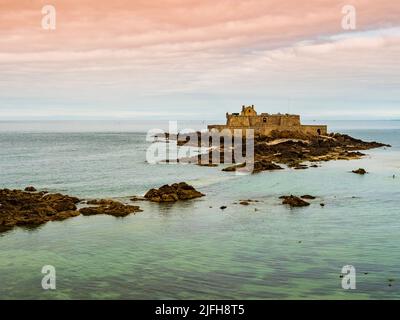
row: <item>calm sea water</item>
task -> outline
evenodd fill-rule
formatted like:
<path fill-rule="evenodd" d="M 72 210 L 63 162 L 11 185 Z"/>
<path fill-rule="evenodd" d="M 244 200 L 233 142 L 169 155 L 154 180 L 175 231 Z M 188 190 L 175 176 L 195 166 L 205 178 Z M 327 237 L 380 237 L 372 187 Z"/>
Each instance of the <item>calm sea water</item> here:
<path fill-rule="evenodd" d="M 17 188 L 33 185 L 39 188 L 86 198 L 111 197 L 127 201 L 130 196 L 145 193 L 149 188 L 185 180 L 207 195 L 201 199 L 172 204 L 139 203 L 144 212 L 122 218 L 106 216 L 78 217 L 61 222 L 52 222 L 32 230 L 19 228 L 0 235 L 0 299 L 96 299 L 100 298 L 125 299 L 281 299 L 326 298 L 331 299 L 400 298 L 400 213 L 398 206 L 400 199 L 400 121 L 327 122 L 331 130 L 340 130 L 358 138 L 389 143 L 394 147 L 367 151 L 368 156 L 361 160 L 323 163 L 320 168 L 266 172 L 248 176 L 238 176 L 213 168 L 190 165 L 150 165 L 145 162 L 145 153 L 149 144 L 145 139 L 145 132 L 148 128 L 169 126 L 164 122 L 0 122 L 0 187 Z M 309 208 L 290 209 L 281 205 L 278 197 L 285 194 L 311 194 L 318 197 Z M 44 291 L 41 287 L 41 268 L 45 265 L 54 265 L 57 276 L 57 291 Z M 342 290 L 340 272 L 344 264 L 356 267 L 357 290 Z M 359 167 L 365 167 L 370 173 L 362 177 L 348 172 Z M 179 126 L 200 129 L 206 125 L 201 122 L 187 122 Z M 236 204 L 241 199 L 254 199 L 260 201 L 247 207 Z M 226 211 L 218 208 L 223 205 L 227 206 Z"/>

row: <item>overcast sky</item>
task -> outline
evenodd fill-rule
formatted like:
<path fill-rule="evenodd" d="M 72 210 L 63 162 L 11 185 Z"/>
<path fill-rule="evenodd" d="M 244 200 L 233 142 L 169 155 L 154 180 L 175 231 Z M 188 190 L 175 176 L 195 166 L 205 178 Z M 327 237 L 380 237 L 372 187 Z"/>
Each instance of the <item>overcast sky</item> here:
<path fill-rule="evenodd" d="M 350 1 L 328 0 L 112 0 L 0 0 L 0 120 L 19 119 L 223 119 L 226 111 L 238 112 L 243 104 L 254 104 L 259 112 L 291 112 L 312 119 L 400 119 L 400 2 L 396 0 L 354 0 Z M 56 30 L 44 30 L 41 25 L 43 6 L 50 3 L 55 6 L 57 15 Z M 357 18 L 356 30 L 343 30 L 342 25 L 342 6 L 350 4 L 356 8 Z"/>

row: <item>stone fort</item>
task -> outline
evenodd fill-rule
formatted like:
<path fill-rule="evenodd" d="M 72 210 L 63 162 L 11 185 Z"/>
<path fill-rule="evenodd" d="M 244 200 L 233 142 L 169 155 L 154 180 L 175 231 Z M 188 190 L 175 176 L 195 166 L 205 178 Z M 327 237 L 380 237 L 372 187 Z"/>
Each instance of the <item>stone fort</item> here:
<path fill-rule="evenodd" d="M 226 114 L 227 121 L 226 125 L 209 125 L 208 130 L 215 129 L 219 131 L 228 130 L 233 134 L 235 129 L 241 129 L 244 136 L 246 133 L 246 129 L 254 129 L 254 134 L 268 136 L 273 130 L 284 131 L 290 131 L 299 132 L 307 134 L 320 135 L 327 135 L 327 125 L 302 125 L 300 119 L 300 115 L 284 114 L 273 114 L 265 113 L 257 114 L 253 104 L 252 106 L 242 106 L 242 110 L 240 114 L 238 113 Z"/>

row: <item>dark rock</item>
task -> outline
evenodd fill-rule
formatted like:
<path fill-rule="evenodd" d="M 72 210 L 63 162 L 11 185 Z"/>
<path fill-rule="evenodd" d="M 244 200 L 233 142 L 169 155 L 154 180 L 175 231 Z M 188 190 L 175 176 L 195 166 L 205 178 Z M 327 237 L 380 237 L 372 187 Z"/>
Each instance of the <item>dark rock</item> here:
<path fill-rule="evenodd" d="M 109 199 L 92 199 L 94 200 L 89 200 L 88 199 L 87 204 L 92 205 L 97 205 L 108 206 L 113 204 L 117 202 L 116 201 Z"/>
<path fill-rule="evenodd" d="M 306 165 L 298 164 L 293 168 L 296 170 L 301 170 L 308 169 L 308 166 Z"/>
<path fill-rule="evenodd" d="M 321 136 L 309 135 L 301 132 L 283 131 L 273 131 L 269 136 L 256 136 L 254 139 L 254 172 L 280 169 L 266 164 L 284 164 L 296 169 L 305 169 L 308 167 L 303 162 L 316 162 L 336 160 L 343 160 L 360 159 L 366 155 L 359 150 L 365 150 L 389 146 L 381 143 L 373 142 L 367 142 L 353 138 L 347 135 L 337 133 Z M 231 162 L 225 161 L 223 147 L 222 144 L 219 152 L 221 163 L 232 163 L 232 165 L 225 168 L 222 170 L 229 172 L 245 167 L 244 163 L 239 164 L 232 157 Z M 200 163 L 200 157 L 197 156 L 193 157 L 194 163 Z M 212 154 L 219 151 L 217 150 L 209 151 L 209 159 L 212 159 Z M 318 167 L 314 163 L 311 167 Z M 244 155 L 242 148 L 242 154 Z"/>
<path fill-rule="evenodd" d="M 61 193 L 56 193 L 54 194 L 47 194 L 42 197 L 43 200 L 49 203 L 51 207 L 55 209 L 57 212 L 70 211 L 74 211 L 77 209 L 75 205 L 81 201 L 78 198 L 60 194 Z"/>
<path fill-rule="evenodd" d="M 222 171 L 229 172 L 233 172 L 240 168 L 244 168 L 246 165 L 246 163 L 241 163 L 243 164 L 232 165 L 234 166 L 229 166 L 225 168 L 222 169 Z"/>
<path fill-rule="evenodd" d="M 306 199 L 311 200 L 316 199 L 316 197 L 311 195 L 305 195 L 301 196 L 302 199 Z"/>
<path fill-rule="evenodd" d="M 307 202 L 298 197 L 291 195 L 289 196 L 283 196 L 279 198 L 283 199 L 282 204 L 284 204 L 288 205 L 292 207 L 301 207 L 308 206 L 311 204 Z"/>
<path fill-rule="evenodd" d="M 147 200 L 155 202 L 175 202 L 179 200 L 187 200 L 197 198 L 205 195 L 198 191 L 193 187 L 184 182 L 180 183 L 176 183 L 171 185 L 165 185 L 157 189 L 154 188 L 149 190 L 144 196 Z"/>
<path fill-rule="evenodd" d="M 248 201 L 242 201 L 238 204 L 245 205 L 246 205 L 246 206 L 250 204 Z"/>
<path fill-rule="evenodd" d="M 259 160 L 261 161 L 256 161 L 254 162 L 254 166 L 253 173 L 263 171 L 281 170 L 284 169 L 280 166 L 270 161 L 264 160 Z"/>
<path fill-rule="evenodd" d="M 63 220 L 67 218 L 75 216 L 80 214 L 76 210 L 76 205 L 79 201 L 77 197 L 72 197 L 60 194 L 48 194 L 28 192 L 19 190 L 14 190 L 2 189 L 0 192 L 0 226 L 11 228 L 15 226 L 33 226 L 56 220 Z"/>
<path fill-rule="evenodd" d="M 367 173 L 367 171 L 365 169 L 361 168 L 360 168 L 356 170 L 351 171 L 356 174 L 363 175 Z"/>
<path fill-rule="evenodd" d="M 209 167 L 217 167 L 218 165 L 219 164 L 207 163 L 199 163 L 196 165 L 200 166 Z"/>
<path fill-rule="evenodd" d="M 266 160 L 260 160 L 254 162 L 252 167 L 253 167 L 252 173 L 258 173 L 256 172 L 266 171 L 279 170 L 283 169 L 282 167 L 270 161 Z M 237 170 L 238 169 L 244 168 L 246 167 L 246 163 L 241 163 L 243 164 L 239 164 L 227 167 L 221 170 L 224 171 L 229 172 L 233 172 Z M 251 167 L 250 165 L 249 168 Z"/>
<path fill-rule="evenodd" d="M 326 205 L 324 203 L 320 203 L 320 206 L 323 207 Z"/>
<path fill-rule="evenodd" d="M 111 215 L 117 217 L 123 217 L 128 215 L 132 213 L 142 212 L 139 206 L 126 205 L 120 202 L 108 199 L 101 199 L 99 200 L 94 200 L 88 201 L 88 204 L 94 204 L 99 206 L 81 208 L 79 211 L 81 214 L 86 216 L 93 215 L 102 214 Z"/>
<path fill-rule="evenodd" d="M 220 209 L 222 210 L 224 210 L 228 207 L 226 206 L 221 206 Z"/>
<path fill-rule="evenodd" d="M 24 191 L 31 192 L 36 192 L 37 191 L 35 187 L 31 186 L 29 186 L 25 188 Z"/>
<path fill-rule="evenodd" d="M 0 192 L 0 231 L 5 231 L 11 229 L 16 226 L 33 227 L 43 224 L 49 221 L 59 221 L 80 215 L 81 213 L 85 215 L 102 214 L 109 214 L 115 216 L 124 216 L 128 214 L 141 211 L 139 207 L 135 206 L 128 206 L 116 201 L 110 200 L 91 200 L 86 203 L 96 205 L 96 207 L 88 207 L 77 210 L 76 204 L 80 202 L 80 199 L 58 193 L 50 194 L 43 192 L 39 192 L 35 193 L 18 190 L 1 189 Z"/>
<path fill-rule="evenodd" d="M 146 201 L 147 199 L 143 197 L 135 196 L 133 196 L 130 200 L 134 202 L 137 201 Z"/>

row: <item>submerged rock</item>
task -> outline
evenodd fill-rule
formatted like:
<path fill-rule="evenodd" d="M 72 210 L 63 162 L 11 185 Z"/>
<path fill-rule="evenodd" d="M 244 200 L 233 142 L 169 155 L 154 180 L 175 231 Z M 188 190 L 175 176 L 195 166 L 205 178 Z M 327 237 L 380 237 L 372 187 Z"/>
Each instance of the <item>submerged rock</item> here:
<path fill-rule="evenodd" d="M 142 212 L 139 206 L 127 205 L 120 202 L 108 199 L 102 199 L 98 200 L 93 200 L 86 202 L 89 204 L 99 205 L 98 206 L 81 208 L 79 211 L 81 214 L 86 216 L 91 215 L 103 214 L 110 215 L 117 217 L 123 217 L 128 215 L 132 213 Z"/>
<path fill-rule="evenodd" d="M 237 170 L 237 169 L 244 168 L 246 165 L 246 163 L 240 163 L 242 164 L 238 164 L 231 166 L 229 166 L 223 169 L 222 170 L 222 171 L 229 172 L 233 172 Z"/>
<path fill-rule="evenodd" d="M 31 186 L 29 186 L 25 188 L 24 191 L 30 192 L 34 192 L 37 191 L 35 187 Z"/>
<path fill-rule="evenodd" d="M 291 195 L 289 196 L 283 196 L 279 198 L 282 199 L 283 199 L 282 204 L 288 205 L 292 207 L 301 207 L 308 206 L 311 204 L 307 202 L 296 196 Z"/>
<path fill-rule="evenodd" d="M 165 185 L 157 189 L 154 188 L 149 190 L 144 196 L 147 200 L 155 202 L 175 202 L 181 200 L 187 200 L 197 198 L 205 195 L 198 191 L 193 187 L 184 182 L 180 183 L 176 183 L 171 185 Z"/>
<path fill-rule="evenodd" d="M 258 173 L 256 172 L 266 171 L 279 170 L 283 169 L 282 167 L 270 161 L 262 159 L 263 160 L 255 161 L 253 165 L 252 173 Z M 243 164 L 239 164 L 227 167 L 221 170 L 223 171 L 230 172 L 237 171 L 237 169 L 245 168 L 246 167 L 246 163 L 241 163 Z M 251 168 L 251 166 L 248 167 Z"/>
<path fill-rule="evenodd" d="M 356 174 L 363 175 L 367 173 L 367 171 L 365 169 L 361 168 L 360 168 L 356 170 L 351 171 Z"/>
<path fill-rule="evenodd" d="M 133 196 L 130 200 L 134 202 L 139 201 L 145 201 L 148 200 L 144 197 L 138 196 Z"/>
<path fill-rule="evenodd" d="M 207 163 L 197 163 L 198 166 L 209 167 L 217 167 L 218 165 L 219 164 Z"/>
<path fill-rule="evenodd" d="M 306 166 L 308 165 L 298 164 L 293 167 L 295 170 L 301 170 L 308 169 L 308 166 Z"/>
<path fill-rule="evenodd" d="M 316 199 L 316 197 L 311 195 L 303 195 L 299 198 L 311 200 Z"/>

